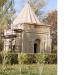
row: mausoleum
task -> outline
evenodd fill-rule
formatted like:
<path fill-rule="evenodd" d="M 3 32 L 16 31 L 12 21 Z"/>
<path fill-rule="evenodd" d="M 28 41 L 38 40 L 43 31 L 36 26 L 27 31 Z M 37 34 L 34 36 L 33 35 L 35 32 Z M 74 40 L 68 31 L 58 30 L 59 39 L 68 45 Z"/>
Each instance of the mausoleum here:
<path fill-rule="evenodd" d="M 51 50 L 51 45 L 50 30 L 50 25 L 45 24 L 41 23 L 31 7 L 27 2 L 24 7 L 20 13 L 15 19 L 11 25 L 11 28 L 9 30 L 5 31 L 4 36 L 5 37 L 4 40 L 4 50 L 10 50 L 19 52 L 34 53 L 46 52 L 50 52 Z"/>

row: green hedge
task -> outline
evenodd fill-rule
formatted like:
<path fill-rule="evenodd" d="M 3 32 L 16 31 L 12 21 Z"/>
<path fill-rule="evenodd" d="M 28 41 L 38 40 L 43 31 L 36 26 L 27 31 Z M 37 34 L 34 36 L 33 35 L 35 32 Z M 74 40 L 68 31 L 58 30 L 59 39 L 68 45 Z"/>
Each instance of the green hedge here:
<path fill-rule="evenodd" d="M 45 63 L 52 64 L 57 64 L 57 54 L 53 53 L 50 54 L 49 53 L 46 59 L 45 58 Z"/>
<path fill-rule="evenodd" d="M 10 54 L 12 55 L 11 60 L 11 64 L 18 64 L 18 54 L 14 53 Z"/>
<path fill-rule="evenodd" d="M 0 63 L 1 65 L 3 60 L 2 55 L 2 51 L 0 54 Z"/>
<path fill-rule="evenodd" d="M 36 62 L 39 63 L 45 63 L 45 59 L 49 56 L 47 54 L 41 53 L 42 54 L 38 53 L 34 56 L 36 56 Z"/>
<path fill-rule="evenodd" d="M 1 63 L 6 64 L 29 64 L 38 63 L 39 61 L 39 63 L 52 64 L 57 64 L 57 54 L 55 53 L 48 54 L 42 53 L 31 54 L 23 53 L 17 53 L 7 52 L 4 52 L 0 53 L 0 64 L 3 64 Z"/>
<path fill-rule="evenodd" d="M 28 61 L 28 54 L 24 53 L 18 53 L 18 60 L 19 64 L 26 64 Z"/>
<path fill-rule="evenodd" d="M 36 56 L 35 55 L 37 54 L 28 54 L 28 64 L 31 64 L 36 63 Z"/>

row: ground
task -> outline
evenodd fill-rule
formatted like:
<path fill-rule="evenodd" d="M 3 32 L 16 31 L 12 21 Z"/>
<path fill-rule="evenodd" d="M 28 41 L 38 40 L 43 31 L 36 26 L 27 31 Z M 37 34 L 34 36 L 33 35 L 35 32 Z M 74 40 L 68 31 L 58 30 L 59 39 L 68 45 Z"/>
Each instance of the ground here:
<path fill-rule="evenodd" d="M 38 67 L 41 65 L 34 64 L 32 65 L 0 65 L 0 75 L 40 75 L 41 69 L 42 69 L 41 67 L 40 71 Z M 50 65 L 46 64 L 45 64 L 43 69 L 43 73 L 42 71 L 41 75 L 57 75 L 57 65 L 53 64 L 48 64 Z"/>

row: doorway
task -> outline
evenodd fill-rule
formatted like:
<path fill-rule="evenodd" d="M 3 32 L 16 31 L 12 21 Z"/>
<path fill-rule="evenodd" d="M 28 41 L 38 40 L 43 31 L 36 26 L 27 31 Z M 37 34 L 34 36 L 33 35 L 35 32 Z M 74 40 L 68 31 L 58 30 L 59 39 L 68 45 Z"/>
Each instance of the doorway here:
<path fill-rule="evenodd" d="M 34 53 L 39 53 L 40 51 L 40 40 L 38 39 L 36 39 L 34 43 Z"/>

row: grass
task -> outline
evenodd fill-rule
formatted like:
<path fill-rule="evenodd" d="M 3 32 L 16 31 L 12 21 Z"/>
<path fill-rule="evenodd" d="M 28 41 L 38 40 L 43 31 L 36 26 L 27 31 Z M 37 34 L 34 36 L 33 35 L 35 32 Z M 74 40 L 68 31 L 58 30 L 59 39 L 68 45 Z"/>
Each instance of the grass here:
<path fill-rule="evenodd" d="M 41 75 L 39 73 L 39 69 L 38 69 L 40 65 L 38 66 L 37 64 L 34 64 L 30 65 L 0 65 L 0 75 Z M 57 75 L 57 66 L 54 64 L 45 64 L 43 70 L 42 75 Z"/>

